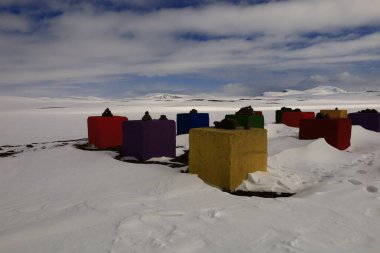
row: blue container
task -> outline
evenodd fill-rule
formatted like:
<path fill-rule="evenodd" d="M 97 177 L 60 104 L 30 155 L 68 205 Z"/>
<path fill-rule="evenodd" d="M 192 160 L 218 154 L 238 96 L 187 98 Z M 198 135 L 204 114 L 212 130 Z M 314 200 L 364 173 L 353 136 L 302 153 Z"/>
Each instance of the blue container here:
<path fill-rule="evenodd" d="M 209 127 L 209 114 L 207 113 L 179 113 L 181 114 L 177 114 L 177 135 L 184 134 L 188 134 L 190 129 L 194 128 L 205 127 Z"/>

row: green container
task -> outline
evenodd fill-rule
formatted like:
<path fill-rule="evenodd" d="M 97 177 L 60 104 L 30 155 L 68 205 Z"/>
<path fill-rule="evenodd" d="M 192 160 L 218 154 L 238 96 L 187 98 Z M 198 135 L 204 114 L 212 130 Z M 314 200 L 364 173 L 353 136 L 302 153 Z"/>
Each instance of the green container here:
<path fill-rule="evenodd" d="M 282 115 L 283 111 L 279 110 L 276 110 L 276 123 L 282 123 Z"/>
<path fill-rule="evenodd" d="M 236 120 L 239 124 L 241 126 L 245 126 L 247 125 L 254 128 L 264 128 L 264 116 L 262 115 L 237 115 L 233 114 L 231 115 L 226 115 L 225 118 L 227 119 L 231 119 Z"/>

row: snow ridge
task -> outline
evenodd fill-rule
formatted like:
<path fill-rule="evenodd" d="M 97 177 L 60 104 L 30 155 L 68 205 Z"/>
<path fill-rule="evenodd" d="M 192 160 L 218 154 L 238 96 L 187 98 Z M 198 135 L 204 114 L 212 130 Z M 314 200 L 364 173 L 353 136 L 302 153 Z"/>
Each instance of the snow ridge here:
<path fill-rule="evenodd" d="M 287 89 L 283 92 L 265 92 L 264 91 L 263 96 L 272 97 L 282 96 L 303 95 L 307 95 L 311 96 L 320 95 L 329 95 L 346 93 L 348 92 L 340 88 L 332 86 L 318 86 L 313 88 L 302 91 L 298 90 Z"/>
<path fill-rule="evenodd" d="M 189 97 L 188 95 L 179 94 L 163 93 L 150 93 L 145 96 L 145 98 L 154 99 L 175 99 Z"/>

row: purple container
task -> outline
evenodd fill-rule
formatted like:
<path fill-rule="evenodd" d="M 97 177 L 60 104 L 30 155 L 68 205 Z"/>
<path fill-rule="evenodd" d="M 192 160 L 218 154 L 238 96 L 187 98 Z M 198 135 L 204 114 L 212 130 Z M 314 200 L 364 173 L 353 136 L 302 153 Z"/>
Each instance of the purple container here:
<path fill-rule="evenodd" d="M 351 120 L 352 121 L 352 125 L 359 125 L 366 129 L 373 131 L 380 132 L 380 113 L 349 113 L 348 116 Z"/>
<path fill-rule="evenodd" d="M 176 136 L 175 121 L 171 120 L 153 120 L 147 121 L 137 120 L 123 121 L 123 139 L 122 156 L 131 156 L 136 158 L 141 161 L 144 161 L 154 157 L 160 157 L 164 156 L 169 157 L 175 157 L 176 153 Z"/>

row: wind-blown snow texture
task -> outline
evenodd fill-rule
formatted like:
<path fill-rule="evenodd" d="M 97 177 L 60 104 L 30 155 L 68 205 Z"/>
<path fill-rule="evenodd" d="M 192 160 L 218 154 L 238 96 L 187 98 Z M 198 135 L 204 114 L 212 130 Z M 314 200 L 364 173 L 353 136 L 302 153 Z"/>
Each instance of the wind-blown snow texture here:
<path fill-rule="evenodd" d="M 321 93 L 320 88 L 317 94 L 297 92 L 287 96 L 273 96 L 249 98 L 229 98 L 174 96 L 155 96 L 147 98 L 116 100 L 106 100 L 90 98 L 34 99 L 7 97 L 0 97 L 0 153 L 9 155 L 0 159 L 0 252 L 212 252 L 380 252 L 380 133 L 372 132 L 357 126 L 353 127 L 351 146 L 347 151 L 340 151 L 328 145 L 323 139 L 313 140 L 297 140 L 298 130 L 282 125 L 274 124 L 274 111 L 282 106 L 290 106 L 317 112 L 321 108 L 346 108 L 350 111 L 368 108 L 380 109 L 380 93 L 374 92 L 369 93 L 331 92 Z M 293 197 L 272 199 L 234 196 L 207 185 L 195 175 L 179 173 L 183 168 L 171 168 L 163 165 L 126 163 L 113 158 L 117 153 L 109 151 L 86 151 L 73 148 L 74 143 L 83 143 L 87 140 L 74 140 L 86 137 L 86 119 L 88 115 L 101 114 L 107 106 L 116 115 L 125 115 L 132 119 L 139 119 L 147 109 L 155 119 L 166 113 L 168 118 L 175 119 L 175 114 L 195 108 L 200 112 L 210 112 L 210 123 L 246 105 L 252 105 L 255 109 L 264 111 L 269 142 L 268 173 L 253 173 L 241 184 L 240 189 L 269 191 L 296 192 Z M 188 135 L 177 136 L 177 146 L 188 147 Z M 184 151 L 182 147 L 177 150 L 178 155 Z"/>

